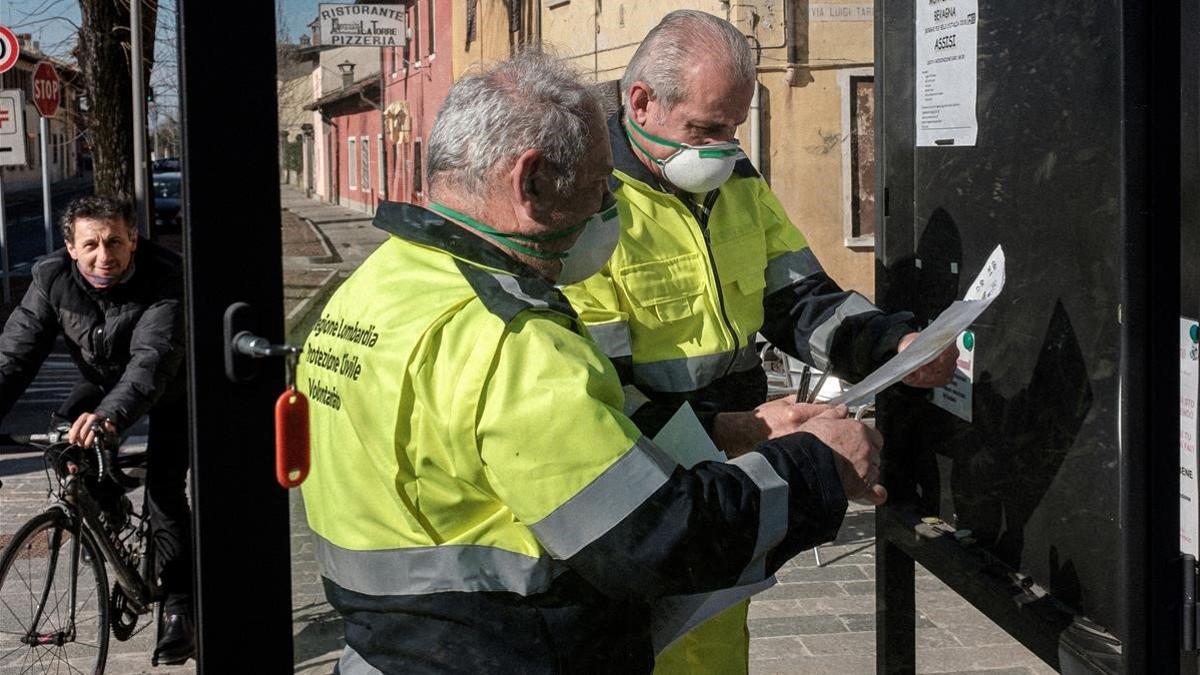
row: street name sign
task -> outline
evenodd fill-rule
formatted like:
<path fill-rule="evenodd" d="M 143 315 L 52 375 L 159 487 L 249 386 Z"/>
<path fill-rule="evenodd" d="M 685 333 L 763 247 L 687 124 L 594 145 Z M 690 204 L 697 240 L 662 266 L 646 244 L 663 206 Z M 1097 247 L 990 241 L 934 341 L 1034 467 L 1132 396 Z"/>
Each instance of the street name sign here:
<path fill-rule="evenodd" d="M 27 164 L 25 136 L 24 107 L 24 91 L 20 89 L 6 89 L 0 91 L 0 166 L 23 166 Z"/>
<path fill-rule="evenodd" d="M 20 45 L 14 33 L 8 28 L 4 26 L 0 26 L 0 73 L 7 71 L 15 66 L 20 56 Z"/>
<path fill-rule="evenodd" d="M 360 4 L 336 4 L 320 3 L 319 8 L 321 45 L 335 46 L 396 47 L 406 44 L 406 18 L 404 5 Z"/>
<path fill-rule="evenodd" d="M 48 61 L 40 61 L 35 68 L 32 84 L 33 88 L 33 103 L 43 117 L 51 118 L 55 116 L 60 104 L 61 96 L 61 81 L 54 65 Z"/>

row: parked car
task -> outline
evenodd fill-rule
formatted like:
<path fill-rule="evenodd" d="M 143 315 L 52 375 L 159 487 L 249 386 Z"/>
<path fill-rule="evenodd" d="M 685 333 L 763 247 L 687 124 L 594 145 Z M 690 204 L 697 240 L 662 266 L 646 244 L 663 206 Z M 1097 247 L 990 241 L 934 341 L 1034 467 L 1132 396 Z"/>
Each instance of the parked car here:
<path fill-rule="evenodd" d="M 181 160 L 178 158 L 171 157 L 173 158 L 163 158 L 152 161 L 152 171 L 156 173 L 161 172 L 177 172 L 181 171 Z"/>
<path fill-rule="evenodd" d="M 176 231 L 180 229 L 182 224 L 181 197 L 181 174 L 176 172 L 153 173 L 153 192 L 155 219 L 155 225 L 159 228 L 170 231 Z"/>

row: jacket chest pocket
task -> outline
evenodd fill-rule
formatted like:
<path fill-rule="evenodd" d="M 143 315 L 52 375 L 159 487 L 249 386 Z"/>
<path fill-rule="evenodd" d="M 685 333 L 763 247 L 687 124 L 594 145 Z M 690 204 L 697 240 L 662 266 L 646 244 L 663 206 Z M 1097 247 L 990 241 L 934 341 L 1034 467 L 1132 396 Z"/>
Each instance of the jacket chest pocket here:
<path fill-rule="evenodd" d="M 729 290 L 736 289 L 740 294 L 750 296 L 760 296 L 766 285 L 766 255 L 764 238 L 761 232 L 754 231 L 717 243 L 712 246 L 716 266 L 724 289 Z"/>
<path fill-rule="evenodd" d="M 618 271 L 619 282 L 630 297 L 630 302 L 642 319 L 649 323 L 671 323 L 694 316 L 698 310 L 697 304 L 701 302 L 707 276 L 703 262 L 699 254 L 694 253 L 686 255 L 628 266 Z"/>

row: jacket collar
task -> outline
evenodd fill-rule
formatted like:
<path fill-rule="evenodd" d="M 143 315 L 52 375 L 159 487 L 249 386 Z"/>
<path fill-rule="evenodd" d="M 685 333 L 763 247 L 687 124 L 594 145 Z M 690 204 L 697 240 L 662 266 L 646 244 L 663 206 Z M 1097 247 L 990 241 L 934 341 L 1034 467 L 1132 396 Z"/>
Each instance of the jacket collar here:
<path fill-rule="evenodd" d="M 635 153 L 631 145 L 623 124 L 623 106 L 608 118 L 608 131 L 611 150 L 615 169 L 641 182 L 655 190 L 665 193 L 672 193 L 659 180 L 642 162 Z M 609 179 L 610 189 L 614 191 L 621 185 L 621 181 L 614 175 Z"/>
<path fill-rule="evenodd" d="M 408 203 L 384 201 L 380 203 L 373 221 L 375 227 L 408 241 L 441 250 L 455 257 L 474 264 L 502 271 L 520 277 L 539 277 L 532 268 L 505 254 L 495 245 L 435 213 L 419 206 Z"/>

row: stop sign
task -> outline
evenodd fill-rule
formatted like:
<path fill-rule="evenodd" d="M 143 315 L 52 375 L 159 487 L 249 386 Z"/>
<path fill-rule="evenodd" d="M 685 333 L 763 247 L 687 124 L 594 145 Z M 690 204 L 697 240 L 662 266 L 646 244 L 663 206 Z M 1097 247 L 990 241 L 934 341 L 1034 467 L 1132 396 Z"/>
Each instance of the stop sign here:
<path fill-rule="evenodd" d="M 45 117 L 54 117 L 59 106 L 61 95 L 61 82 L 56 69 L 53 64 L 47 61 L 41 61 L 36 66 L 33 77 L 33 101 L 40 114 Z"/>

